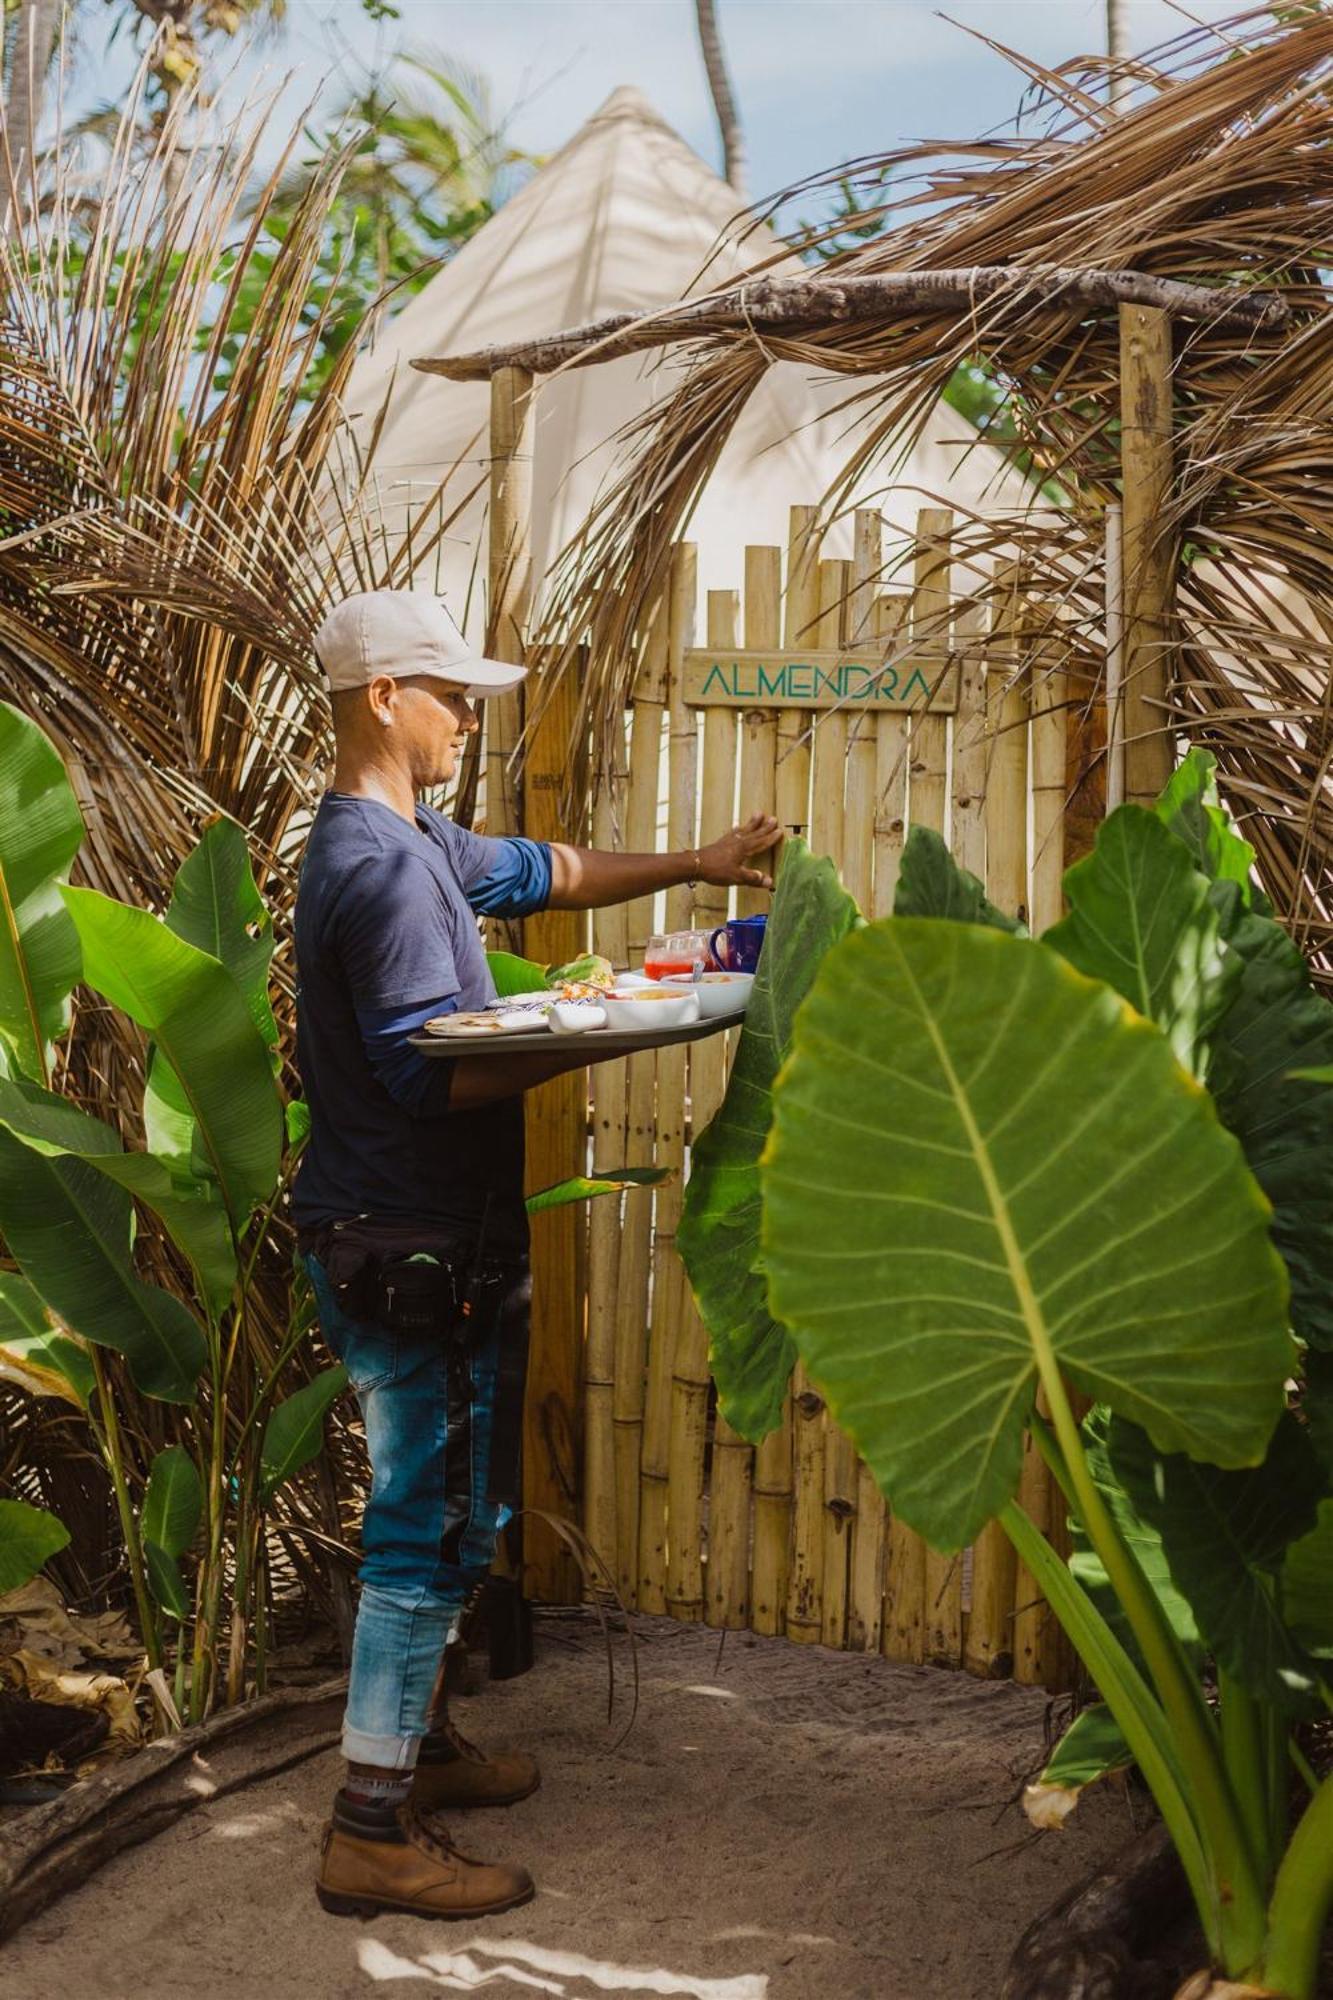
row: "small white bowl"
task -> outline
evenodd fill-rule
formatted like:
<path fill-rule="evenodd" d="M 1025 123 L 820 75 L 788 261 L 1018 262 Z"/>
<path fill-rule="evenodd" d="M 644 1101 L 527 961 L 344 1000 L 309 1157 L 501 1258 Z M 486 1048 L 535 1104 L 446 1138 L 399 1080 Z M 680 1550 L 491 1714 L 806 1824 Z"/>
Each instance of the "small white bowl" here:
<path fill-rule="evenodd" d="M 577 1034 L 604 1027 L 607 1018 L 603 1005 L 599 1002 L 581 1000 L 572 1002 L 555 1001 L 548 1017 L 550 1027 L 554 1032 L 564 1034 Z"/>
<path fill-rule="evenodd" d="M 689 991 L 664 992 L 660 981 L 652 992 L 644 990 L 606 994 L 602 1003 L 609 1028 L 636 1032 L 651 1031 L 687 1026 L 700 1019 L 700 1007 L 697 995 Z"/>
<path fill-rule="evenodd" d="M 661 986 L 697 994 L 702 1018 L 716 1018 L 733 1014 L 742 1014 L 748 1004 L 754 981 L 754 974 L 722 971 L 704 971 L 695 980 L 686 975 L 669 975 L 660 982 Z"/>

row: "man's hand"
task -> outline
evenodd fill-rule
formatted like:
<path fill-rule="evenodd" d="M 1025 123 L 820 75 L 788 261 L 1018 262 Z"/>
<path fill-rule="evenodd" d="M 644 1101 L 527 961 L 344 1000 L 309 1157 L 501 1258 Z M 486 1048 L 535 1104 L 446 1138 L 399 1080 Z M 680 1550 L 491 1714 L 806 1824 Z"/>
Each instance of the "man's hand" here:
<path fill-rule="evenodd" d="M 772 875 L 763 868 L 752 865 L 753 857 L 769 853 L 781 838 L 780 822 L 771 815 L 756 813 L 723 837 L 699 850 L 699 879 L 716 886 L 742 886 L 772 889 Z"/>

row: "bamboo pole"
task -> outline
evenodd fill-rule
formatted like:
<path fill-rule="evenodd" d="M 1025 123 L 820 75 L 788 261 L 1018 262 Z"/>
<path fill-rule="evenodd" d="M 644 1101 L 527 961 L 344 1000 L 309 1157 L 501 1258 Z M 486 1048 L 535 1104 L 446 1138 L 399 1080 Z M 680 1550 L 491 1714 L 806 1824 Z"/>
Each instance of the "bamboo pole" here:
<path fill-rule="evenodd" d="M 856 1454 L 850 1440 L 826 1411 L 823 1420 L 823 1546 L 819 1577 L 823 1643 L 841 1648 L 846 1640 L 850 1554 L 858 1491 Z M 845 845 L 845 796 L 849 726 L 845 712 L 835 711 L 819 717 L 814 734 L 812 757 L 812 846 L 841 864 Z M 836 651 L 843 642 L 852 588 L 852 564 L 844 560 L 822 560 L 818 566 L 820 616 L 814 632 L 819 648 Z"/>
<path fill-rule="evenodd" d="M 532 1218 L 532 1327 L 524 1433 L 524 1505 L 557 1516 L 578 1518 L 584 1312 L 581 1216 L 576 1206 L 566 1204 Z M 585 1170 L 589 1095 L 587 1071 L 580 1069 L 529 1090 L 524 1097 L 528 1187 L 536 1190 L 559 1182 Z M 569 747 L 579 704 L 576 679 L 568 674 L 556 685 L 529 744 L 525 770 L 525 825 L 529 837 L 541 841 L 580 837 L 559 814 L 560 790 L 568 773 Z M 576 1602 L 582 1594 L 581 1571 L 563 1540 L 544 1521 L 529 1514 L 523 1536 L 525 1592 L 551 1603 Z M 582 950 L 586 920 L 581 912 L 549 910 L 527 920 L 524 927 L 525 950 L 541 963 L 564 962 Z"/>
<path fill-rule="evenodd" d="M 876 769 L 876 800 L 874 820 L 873 907 L 876 915 L 891 915 L 905 834 L 908 754 L 906 719 L 900 712 L 875 717 Z M 886 653 L 901 641 L 909 603 L 905 592 L 881 593 L 876 600 L 876 632 Z"/>
<path fill-rule="evenodd" d="M 521 366 L 497 369 L 490 379 L 490 469 L 488 523 L 488 653 L 497 659 L 523 663 L 533 592 L 531 529 L 533 480 L 534 386 L 532 374 Z M 519 830 L 519 800 L 510 762 L 521 731 L 522 693 L 517 691 L 488 700 L 485 706 L 486 746 L 486 823 L 488 832 L 499 835 Z"/>
<path fill-rule="evenodd" d="M 667 1509 L 668 1551 L 666 1594 L 668 1611 L 677 1618 L 696 1622 L 704 1617 L 703 1500 L 710 1381 L 707 1334 L 690 1289 L 682 1273 L 682 1315 L 673 1373 Z M 733 823 L 737 761 L 736 714 L 721 707 L 704 711 L 697 842 L 702 846 L 721 836 Z M 726 1042 L 720 1035 L 689 1050 L 689 1098 L 691 1139 L 697 1137 L 714 1115 L 725 1090 Z M 748 1488 L 744 1520 L 736 1517 L 737 1494 L 719 1495 L 715 1455 L 708 1521 L 710 1554 L 719 1541 L 731 1567 L 737 1542 L 748 1556 Z M 739 598 L 735 591 L 709 591 L 707 598 L 707 643 L 733 649 L 738 640 Z M 695 886 L 693 923 L 711 929 L 727 919 L 728 890 L 700 882 Z"/>
<path fill-rule="evenodd" d="M 607 1197 L 589 1203 L 587 1270 L 587 1336 L 584 1377 L 584 1429 L 583 1530 L 612 1575 L 617 1554 L 614 1403 L 615 1391 L 615 1339 L 622 1199 Z M 625 1159 L 627 1099 L 624 1063 L 599 1064 L 592 1072 L 593 1165 L 617 1165 Z M 616 845 L 617 808 L 625 788 L 624 743 L 612 746 L 593 811 L 594 846 L 606 850 Z M 622 904 L 593 913 L 593 948 L 615 963 L 622 963 L 627 949 L 627 914 Z"/>
<path fill-rule="evenodd" d="M 656 1190 L 652 1258 L 652 1294 L 641 1464 L 638 1604 L 642 1611 L 663 1613 L 667 1608 L 667 1503 L 672 1398 L 676 1348 L 684 1307 L 684 1281 L 675 1248 L 685 1150 L 686 1048 L 682 1046 L 659 1051 L 656 1060 L 656 1163 L 674 1169 L 674 1179 Z M 694 712 L 686 707 L 680 696 L 682 656 L 693 640 L 697 586 L 697 553 L 693 545 L 681 544 L 673 553 L 668 616 L 668 711 L 669 751 L 668 846 L 674 851 L 695 845 L 697 760 Z M 689 888 L 683 885 L 667 892 L 667 924 L 674 929 L 688 922 Z"/>
<path fill-rule="evenodd" d="M 619 1250 L 618 1287 L 615 1303 L 614 1428 L 616 1499 L 616 1581 L 623 1600 L 633 1605 L 638 1589 L 641 1455 L 643 1433 L 654 1196 L 627 1197 Z M 654 851 L 661 750 L 667 698 L 667 606 L 663 602 L 651 624 L 633 696 L 625 840 L 630 852 Z M 651 1051 L 630 1057 L 626 1066 L 626 1164 L 651 1165 L 654 1159 L 656 1067 Z M 627 907 L 627 963 L 640 966 L 652 923 L 652 898 L 644 896 Z"/>
<path fill-rule="evenodd" d="M 882 1633 L 887 1517 L 883 1496 L 865 1464 L 857 1463 L 847 1589 L 846 1646 L 853 1650 L 878 1652 Z M 843 872 L 846 886 L 864 913 L 872 914 L 877 768 L 876 720 L 864 710 L 850 724 L 843 843 Z M 853 580 L 848 610 L 847 633 L 849 645 L 868 644 L 878 631 L 879 579 L 882 563 L 882 519 L 877 509 L 859 509 L 854 520 Z"/>
<path fill-rule="evenodd" d="M 1169 778 L 1174 762 L 1174 747 L 1167 709 L 1175 551 L 1160 529 L 1169 505 L 1172 476 L 1172 334 L 1170 316 L 1159 308 L 1122 304 L 1119 309 L 1124 598 L 1123 671 L 1122 685 L 1125 756 L 1125 798 L 1151 806 Z"/>
<path fill-rule="evenodd" d="M 971 598 L 959 604 L 953 632 L 959 652 L 959 699 L 952 732 L 951 850 L 955 860 L 984 883 L 986 864 L 985 812 L 986 804 L 986 670 L 985 635 L 987 616 L 985 603 Z"/>
<path fill-rule="evenodd" d="M 791 1393 L 793 1509 L 785 1626 L 788 1638 L 803 1642 L 819 1642 L 823 1628 L 822 1582 L 824 1495 L 824 1406 L 799 1363 L 793 1373 Z M 784 606 L 784 643 L 787 648 L 811 645 L 820 616 L 819 525 L 817 508 L 791 508 L 787 583 Z M 779 760 L 777 770 L 777 812 L 787 829 L 810 829 L 810 746 L 803 740 L 811 719 L 804 712 L 783 710 L 779 719 Z"/>
<path fill-rule="evenodd" d="M 743 818 L 755 812 L 776 813 L 776 763 L 778 744 L 778 713 L 773 710 L 757 709 L 743 712 L 740 727 L 740 810 Z M 781 599 L 781 550 L 773 546 L 748 546 L 745 551 L 744 614 L 745 646 L 773 650 L 778 646 Z M 737 914 L 742 917 L 765 913 L 769 906 L 768 892 L 743 887 L 737 891 Z"/>
<path fill-rule="evenodd" d="M 783 644 L 788 650 L 811 645 L 819 613 L 819 532 L 818 509 L 807 506 L 793 506 L 790 511 L 786 591 L 783 606 Z M 805 711 L 782 709 L 777 720 L 777 760 L 775 778 L 775 811 L 786 832 L 810 833 L 810 779 L 811 751 L 808 737 L 812 716 Z"/>
<path fill-rule="evenodd" d="M 1123 701 L 1124 650 L 1124 598 L 1123 509 L 1119 503 L 1108 503 L 1105 512 L 1104 575 L 1106 644 L 1105 694 L 1107 717 L 1106 805 L 1108 813 L 1124 803 L 1126 782 Z"/>
<path fill-rule="evenodd" d="M 791 1397 L 787 1394 L 780 1425 L 756 1446 L 753 1469 L 753 1544 L 750 1621 L 759 1633 L 777 1634 L 784 1631 L 789 1574 L 793 1483 L 793 1451 Z M 765 651 L 779 645 L 782 608 L 781 551 L 771 547 L 751 547 L 746 550 L 744 617 L 746 647 Z M 777 811 L 778 718 L 759 720 L 746 716 L 742 725 L 742 805 L 757 810 L 760 797 L 768 798 Z M 754 807 L 745 788 L 752 775 L 756 782 Z"/>

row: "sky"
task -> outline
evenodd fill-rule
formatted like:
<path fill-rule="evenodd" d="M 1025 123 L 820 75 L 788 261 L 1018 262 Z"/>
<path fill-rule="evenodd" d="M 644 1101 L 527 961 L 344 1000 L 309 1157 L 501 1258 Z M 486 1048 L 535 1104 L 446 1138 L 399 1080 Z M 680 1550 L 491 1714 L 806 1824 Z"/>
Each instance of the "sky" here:
<path fill-rule="evenodd" d="M 752 198 L 857 157 L 884 151 L 910 140 L 977 136 L 1011 120 L 1024 84 L 1013 68 L 982 36 L 1050 65 L 1104 46 L 1105 0 L 929 0 L 719 0 L 719 17 L 748 140 Z M 638 86 L 696 150 L 720 168 L 720 148 L 695 34 L 693 0 L 397 0 L 400 18 L 375 25 L 356 0 L 287 0 L 285 29 L 240 65 L 243 79 L 285 83 L 269 124 L 275 138 L 323 82 L 332 91 L 362 63 L 383 61 L 398 44 L 424 46 L 484 72 L 513 144 L 539 154 L 553 152 L 622 82 Z M 1236 0 L 1125 0 L 1131 48 L 1140 51 L 1185 31 L 1192 21 L 1220 21 L 1237 12 Z M 85 102 L 115 90 L 130 66 L 128 48 L 103 57 L 94 45 L 85 54 L 77 96 Z"/>

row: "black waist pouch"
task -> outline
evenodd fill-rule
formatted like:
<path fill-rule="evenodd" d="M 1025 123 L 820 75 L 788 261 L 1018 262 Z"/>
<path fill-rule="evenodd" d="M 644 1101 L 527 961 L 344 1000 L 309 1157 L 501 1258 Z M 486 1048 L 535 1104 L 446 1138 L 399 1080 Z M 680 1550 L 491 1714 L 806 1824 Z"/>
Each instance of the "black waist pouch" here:
<path fill-rule="evenodd" d="M 340 1309 L 351 1318 L 374 1322 L 392 1331 L 408 1333 L 449 1333 L 460 1315 L 467 1277 L 469 1245 L 459 1235 L 435 1236 L 417 1226 L 386 1224 L 358 1218 L 335 1223 L 318 1233 L 312 1248 L 326 1271 Z"/>

